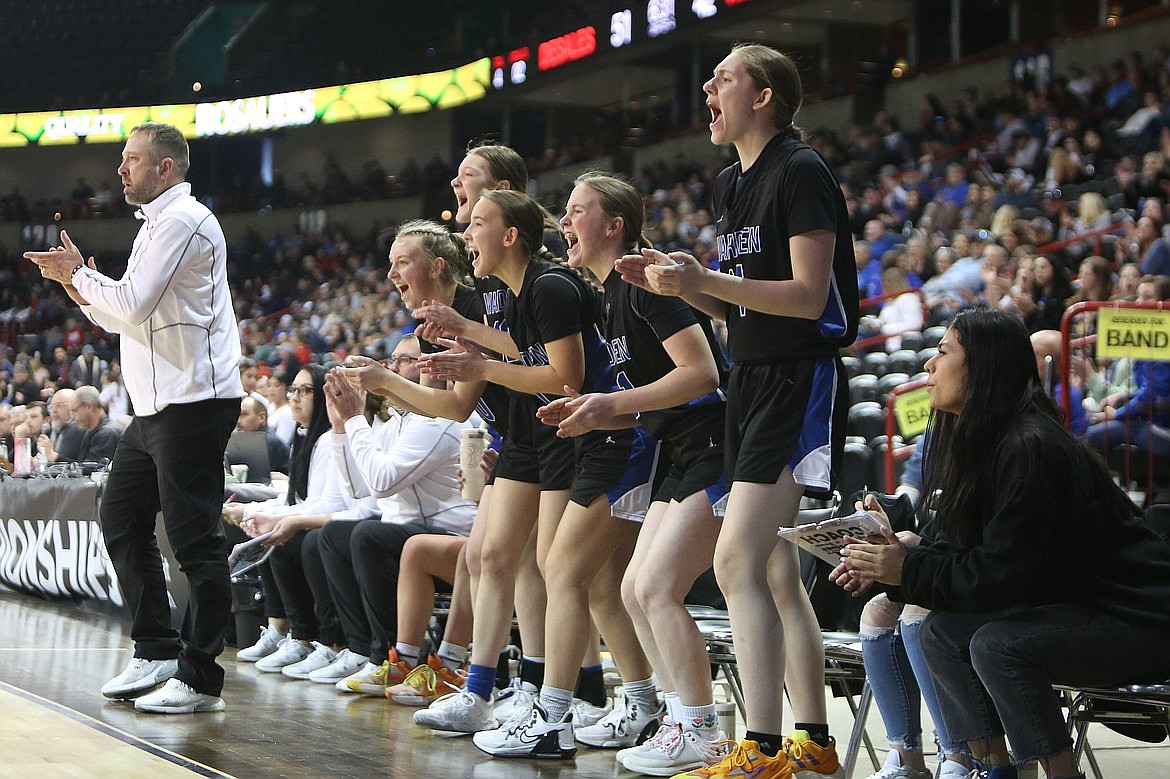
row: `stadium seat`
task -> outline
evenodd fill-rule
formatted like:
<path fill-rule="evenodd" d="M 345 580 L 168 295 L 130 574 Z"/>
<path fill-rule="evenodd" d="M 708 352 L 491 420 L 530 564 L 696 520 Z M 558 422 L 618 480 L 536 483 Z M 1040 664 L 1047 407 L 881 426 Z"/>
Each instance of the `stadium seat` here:
<path fill-rule="evenodd" d="M 869 401 L 879 401 L 878 378 L 872 374 L 863 373 L 849 379 L 849 392 L 851 404 Z"/>
<path fill-rule="evenodd" d="M 917 349 L 907 347 L 904 340 L 902 348 L 890 354 L 889 359 L 888 368 L 889 372 L 897 372 L 912 375 L 922 370 L 923 364 L 919 356 Z"/>
<path fill-rule="evenodd" d="M 868 442 L 872 442 L 874 438 L 884 435 L 885 427 L 885 412 L 881 405 L 876 401 L 864 401 L 852 405 L 849 410 L 847 420 L 846 431 L 847 435 L 855 435 L 863 437 Z"/>
<path fill-rule="evenodd" d="M 879 402 L 885 406 L 892 391 L 896 388 L 908 382 L 910 378 L 908 374 L 903 372 L 890 372 L 883 376 L 878 381 Z"/>
<path fill-rule="evenodd" d="M 858 357 L 847 355 L 842 357 L 842 361 L 846 370 L 847 377 L 851 379 L 863 372 L 863 366 L 861 361 Z"/>
<path fill-rule="evenodd" d="M 908 349 L 916 352 L 920 350 L 925 344 L 924 338 L 922 332 L 912 331 L 901 334 L 901 343 L 902 349 Z"/>
<path fill-rule="evenodd" d="M 863 365 L 866 371 L 879 377 L 885 374 L 888 370 L 888 356 L 885 352 L 879 351 L 874 351 L 866 354 L 862 359 Z"/>
<path fill-rule="evenodd" d="M 923 335 L 924 347 L 937 347 L 942 338 L 945 334 L 947 328 L 941 325 L 936 325 L 923 330 Z"/>

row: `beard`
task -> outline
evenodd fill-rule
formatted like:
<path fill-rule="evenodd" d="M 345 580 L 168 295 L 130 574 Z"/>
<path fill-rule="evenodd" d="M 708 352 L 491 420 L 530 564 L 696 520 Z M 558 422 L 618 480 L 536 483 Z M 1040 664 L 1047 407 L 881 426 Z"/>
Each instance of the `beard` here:
<path fill-rule="evenodd" d="M 124 199 L 129 205 L 138 206 L 149 203 L 157 197 L 161 190 L 160 181 L 156 178 L 149 180 L 141 180 L 132 184 L 127 188 L 124 187 Z"/>

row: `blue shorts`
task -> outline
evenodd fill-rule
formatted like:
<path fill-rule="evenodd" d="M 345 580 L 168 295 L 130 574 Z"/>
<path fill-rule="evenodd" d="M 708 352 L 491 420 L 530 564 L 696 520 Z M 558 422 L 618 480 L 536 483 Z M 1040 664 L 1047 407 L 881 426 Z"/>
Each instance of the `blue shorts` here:
<path fill-rule="evenodd" d="M 658 457 L 658 442 L 639 428 L 619 430 L 596 430 L 574 439 L 577 445 L 576 476 L 571 497 L 572 502 L 589 507 L 600 495 L 605 495 L 611 507 L 611 514 L 618 518 L 641 521 L 644 517 L 654 491 L 654 482 Z"/>

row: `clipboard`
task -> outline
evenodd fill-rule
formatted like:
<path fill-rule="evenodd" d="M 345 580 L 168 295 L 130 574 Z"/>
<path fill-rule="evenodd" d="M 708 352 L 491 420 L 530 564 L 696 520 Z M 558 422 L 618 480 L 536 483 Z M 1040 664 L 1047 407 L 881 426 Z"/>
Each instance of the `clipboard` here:
<path fill-rule="evenodd" d="M 873 535 L 882 538 L 884 526 L 865 511 L 858 511 L 850 515 L 797 526 L 790 528 L 780 528 L 778 534 L 781 538 L 796 544 L 803 549 L 834 566 L 840 563 L 840 551 L 849 540 L 865 541 L 870 540 Z"/>

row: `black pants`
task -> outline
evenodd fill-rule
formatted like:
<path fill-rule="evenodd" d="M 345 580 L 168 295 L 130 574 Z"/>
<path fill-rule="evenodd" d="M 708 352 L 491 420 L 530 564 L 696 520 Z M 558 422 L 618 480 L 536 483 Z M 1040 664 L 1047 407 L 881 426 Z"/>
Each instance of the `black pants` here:
<path fill-rule="evenodd" d="M 319 530 L 297 532 L 289 541 L 275 549 L 269 561 L 277 590 L 291 624 L 291 633 L 296 639 L 317 641 L 330 646 L 345 643 L 334 606 L 327 587 L 322 588 L 320 584 L 325 578 L 321 557 L 317 549 Z"/>
<path fill-rule="evenodd" d="M 440 529 L 421 523 L 394 524 L 377 520 L 364 520 L 359 522 L 339 521 L 326 523 L 321 529 L 319 548 L 330 593 L 351 651 L 368 657 L 377 662 L 386 657 L 390 648 L 396 640 L 397 616 L 397 582 L 402 548 L 410 537 L 422 534 L 447 534 Z"/>
<path fill-rule="evenodd" d="M 146 659 L 179 659 L 177 678 L 203 694 L 220 695 L 225 671 L 214 661 L 224 648 L 224 633 L 231 616 L 231 596 L 226 557 L 228 550 L 220 519 L 224 481 L 223 458 L 228 438 L 239 416 L 239 398 L 171 405 L 157 414 L 133 419 L 118 444 L 101 502 L 100 519 L 108 551 L 131 615 L 135 656 Z M 188 579 L 189 600 L 180 632 L 172 626 L 162 559 L 155 534 L 156 513 L 161 509 L 166 532 L 177 561 Z"/>

